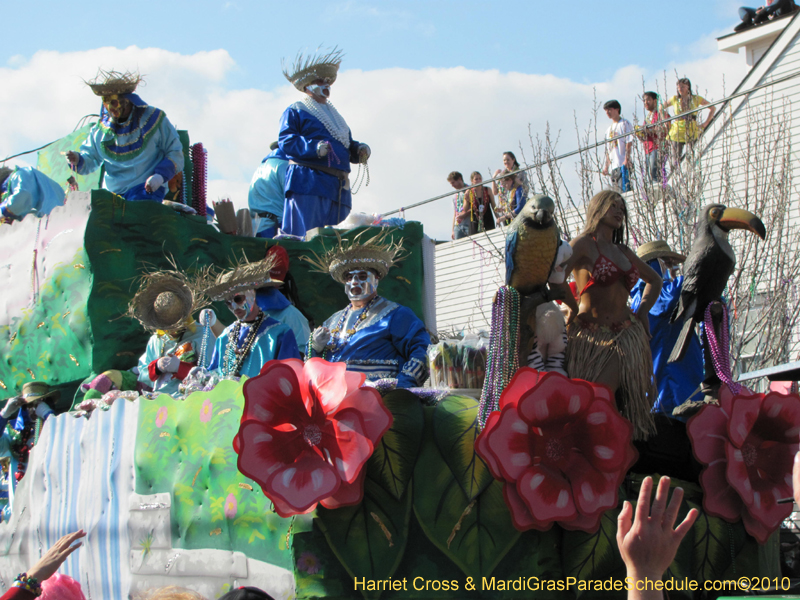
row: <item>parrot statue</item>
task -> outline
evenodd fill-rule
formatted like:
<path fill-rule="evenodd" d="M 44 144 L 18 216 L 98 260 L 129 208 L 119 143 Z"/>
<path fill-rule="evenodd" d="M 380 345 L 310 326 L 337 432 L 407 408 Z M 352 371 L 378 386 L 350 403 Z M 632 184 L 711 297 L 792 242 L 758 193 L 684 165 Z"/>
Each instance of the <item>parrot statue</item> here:
<path fill-rule="evenodd" d="M 509 226 L 510 231 L 507 235 L 506 244 L 506 284 L 514 288 L 523 296 L 531 295 L 547 284 L 561 241 L 559 229 L 554 218 L 555 203 L 549 196 L 537 195 L 530 199 L 523 207 L 519 214 Z"/>

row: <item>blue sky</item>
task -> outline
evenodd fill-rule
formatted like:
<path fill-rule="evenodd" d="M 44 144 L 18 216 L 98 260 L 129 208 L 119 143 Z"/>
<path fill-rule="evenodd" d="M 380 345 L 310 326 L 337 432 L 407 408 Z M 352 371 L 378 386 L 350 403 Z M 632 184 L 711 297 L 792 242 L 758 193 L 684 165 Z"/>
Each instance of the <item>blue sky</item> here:
<path fill-rule="evenodd" d="M 373 2 L 329 0 L 325 2 L 188 1 L 119 3 L 105 2 L 31 2 L 24 9 L 35 16 L 5 23 L 0 59 L 0 111 L 9 116 L 0 130 L 0 155 L 5 156 L 46 143 L 68 133 L 82 115 L 98 110 L 97 102 L 80 82 L 93 76 L 97 68 L 138 69 L 148 78 L 143 98 L 166 111 L 173 122 L 209 148 L 210 197 L 231 197 L 238 206 L 245 206 L 249 179 L 277 133 L 277 122 L 283 109 L 299 97 L 281 75 L 281 58 L 292 59 L 298 51 L 338 45 L 346 56 L 331 99 L 350 124 L 354 138 L 373 146 L 370 168 L 372 184 L 355 199 L 354 209 L 378 213 L 449 191 L 444 176 L 451 170 L 490 172 L 499 165 L 503 149 L 530 150 L 527 130 L 540 135 L 548 124 L 563 136 L 558 150 L 572 150 L 577 144 L 574 126 L 606 128 L 604 115 L 592 122 L 591 106 L 595 99 L 619 98 L 628 117 L 634 118 L 643 86 L 673 93 L 675 74 L 691 76 L 712 99 L 734 88 L 746 70 L 743 58 L 718 52 L 714 38 L 733 30 L 738 0 L 673 1 L 645 9 L 646 4 L 616 1 L 530 2 L 463 2 L 443 1 Z M 406 215 L 423 221 L 430 235 L 449 239 L 451 210 L 445 200 L 431 210 Z"/>

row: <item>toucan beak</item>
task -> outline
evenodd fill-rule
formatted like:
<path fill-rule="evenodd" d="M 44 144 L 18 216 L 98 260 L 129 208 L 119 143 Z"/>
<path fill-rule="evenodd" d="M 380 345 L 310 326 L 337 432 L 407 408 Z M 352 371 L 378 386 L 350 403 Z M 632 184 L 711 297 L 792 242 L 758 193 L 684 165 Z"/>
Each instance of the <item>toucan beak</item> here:
<path fill-rule="evenodd" d="M 766 237 L 766 230 L 762 221 L 755 215 L 747 210 L 736 208 L 726 208 L 719 222 L 720 227 L 727 231 L 734 229 L 744 229 L 752 232 L 758 235 L 763 241 Z"/>

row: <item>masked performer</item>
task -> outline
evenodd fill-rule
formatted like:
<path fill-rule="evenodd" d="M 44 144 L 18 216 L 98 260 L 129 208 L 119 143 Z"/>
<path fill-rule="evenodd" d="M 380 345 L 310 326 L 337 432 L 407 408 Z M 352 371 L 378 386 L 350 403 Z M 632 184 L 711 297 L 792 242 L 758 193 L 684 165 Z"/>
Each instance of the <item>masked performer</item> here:
<path fill-rule="evenodd" d="M 309 356 L 320 356 L 331 362 L 346 362 L 348 370 L 364 373 L 368 380 L 396 378 L 398 388 L 420 387 L 427 377 L 427 348 L 430 343 L 430 338 L 422 321 L 409 309 L 379 296 L 377 290 L 379 280 L 385 277 L 396 261 L 400 246 L 383 240 L 382 235 L 363 243 L 343 241 L 322 258 L 313 261 L 321 271 L 330 273 L 334 280 L 344 285 L 344 290 L 350 302 L 347 307 L 333 315 L 311 334 Z"/>
<path fill-rule="evenodd" d="M 224 330 L 217 340 L 209 368 L 218 372 L 223 378 L 258 375 L 263 365 L 269 360 L 301 357 L 294 335 L 289 327 L 266 315 L 256 302 L 256 288 L 277 287 L 283 282 L 271 280 L 269 274 L 275 263 L 274 258 L 254 263 L 244 262 L 232 269 L 219 274 L 205 292 L 211 299 L 224 301 L 236 320 Z"/>
<path fill-rule="evenodd" d="M 186 377 L 191 369 L 197 365 L 201 356 L 210 357 L 214 347 L 214 338 L 211 332 L 199 326 L 191 316 L 205 306 L 202 297 L 195 285 L 180 273 L 161 271 L 145 275 L 139 290 L 129 305 L 128 315 L 138 320 L 152 335 L 139 362 L 139 381 L 156 392 L 172 395 L 179 395 L 179 385 Z"/>
<path fill-rule="evenodd" d="M 34 168 L 28 167 L 11 169 L 4 167 L 0 171 L 0 220 L 8 224 L 16 220 L 20 220 L 29 213 L 41 217 L 47 215 L 56 207 L 64 204 L 66 194 L 59 184 Z"/>
<path fill-rule="evenodd" d="M 335 49 L 324 55 L 303 58 L 300 54 L 290 70 L 284 69 L 284 76 L 306 97 L 288 107 L 281 118 L 278 150 L 269 156 L 289 161 L 285 182 L 285 201 L 281 227 L 288 234 L 304 236 L 309 229 L 337 224 L 346 218 L 351 209 L 351 195 L 349 179 L 350 163 L 365 163 L 370 155 L 369 146 L 353 141 L 349 126 L 329 100 L 332 85 L 336 79 L 342 56 L 341 52 Z"/>
<path fill-rule="evenodd" d="M 289 283 L 287 279 L 290 262 L 287 252 L 282 246 L 271 246 L 267 253 L 267 260 L 274 260 L 274 265 L 270 271 L 270 280 L 275 283 L 257 290 L 256 297 L 256 302 L 263 311 L 270 317 L 290 327 L 295 337 L 296 342 L 301 351 L 305 349 L 310 333 L 309 321 L 303 314 L 287 297 L 283 291 Z"/>
<path fill-rule="evenodd" d="M 566 369 L 570 377 L 606 384 L 616 394 L 618 409 L 634 424 L 634 439 L 646 439 L 656 430 L 651 410 L 657 396 L 653 379 L 653 367 L 648 338 L 649 325 L 647 316 L 661 291 L 661 277 L 627 247 L 627 211 L 624 199 L 617 192 L 606 190 L 594 196 L 588 206 L 584 231 L 571 242 L 573 253 L 564 272 L 573 271 L 580 295 L 578 315 L 571 313 L 568 331 L 569 340 L 566 351 Z M 633 313 L 628 307 L 629 292 L 641 277 L 646 283 L 637 312 Z"/>
<path fill-rule="evenodd" d="M 72 170 L 82 175 L 93 172 L 101 166 L 105 167 L 104 188 L 129 200 L 139 200 L 161 202 L 167 193 L 169 180 L 183 170 L 184 158 L 182 145 L 177 132 L 162 110 L 148 105 L 134 92 L 141 79 L 137 74 L 100 71 L 97 78 L 88 84 L 96 95 L 102 97 L 100 122 L 94 126 L 78 152 L 70 151 L 66 156 Z"/>

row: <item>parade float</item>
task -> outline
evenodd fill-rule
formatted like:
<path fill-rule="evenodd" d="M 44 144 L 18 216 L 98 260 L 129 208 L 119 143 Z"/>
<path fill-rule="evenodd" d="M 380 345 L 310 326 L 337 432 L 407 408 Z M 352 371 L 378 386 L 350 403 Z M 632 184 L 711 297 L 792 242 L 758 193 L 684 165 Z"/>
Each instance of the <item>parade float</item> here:
<path fill-rule="evenodd" d="M 125 312 L 142 271 L 153 268 L 193 270 L 246 258 L 261 260 L 269 244 L 280 243 L 289 252 L 302 306 L 319 323 L 347 303 L 340 286 L 299 258 L 322 253 L 338 241 L 336 232 L 324 231 L 308 241 L 274 241 L 220 234 L 204 218 L 152 203 L 128 203 L 101 189 L 69 193 L 66 204 L 44 219 L 26 218 L 0 234 L 3 254 L 0 383 L 6 396 L 16 395 L 27 381 L 44 382 L 62 391 L 61 414 L 48 419 L 31 454 L 27 472 L 17 486 L 10 521 L 0 524 L 0 587 L 4 588 L 63 534 L 82 528 L 88 533 L 83 548 L 68 559 L 62 570 L 80 582 L 88 598 L 123 598 L 138 590 L 164 585 L 188 586 L 212 599 L 241 584 L 260 587 L 277 598 L 577 598 L 621 597 L 625 569 L 616 546 L 616 518 L 624 500 L 635 500 L 644 476 L 669 472 L 669 466 L 639 472 L 631 423 L 620 415 L 606 387 L 526 368 L 512 370 L 505 362 L 486 365 L 487 378 L 502 372 L 502 386 L 493 390 L 493 411 L 481 410 L 480 396 L 445 387 L 414 390 L 418 402 L 384 388 L 360 387 L 364 379 L 323 360 L 269 362 L 258 377 L 227 380 L 184 397 L 119 395 L 86 417 L 70 410 L 80 399 L 79 385 L 103 372 L 133 368 L 148 336 Z M 700 478 L 671 483 L 686 490 L 682 513 L 696 507 L 701 513 L 666 575 L 679 583 L 669 597 L 693 597 L 691 584 L 754 577 L 780 581 L 777 529 L 792 507 L 775 501 L 791 495 L 790 469 L 800 424 L 800 401 L 795 397 L 724 389 L 718 406 L 707 406 L 687 426 Z M 435 276 L 425 268 L 422 225 L 408 222 L 387 232 L 407 256 L 381 284 L 381 294 L 426 317 L 423 279 Z M 436 383 L 455 383 L 460 376 L 442 376 L 454 351 L 446 346 L 432 356 Z M 78 134 L 40 155 L 40 169 L 57 162 L 57 152 L 75 146 Z M 463 368 L 472 387 L 486 353 L 471 351 Z M 276 415 L 285 426 L 279 438 L 263 415 Z M 334 468 L 319 458 L 325 454 L 347 458 Z M 78 181 L 80 190 L 96 187 L 96 181 Z M 365 229 L 339 233 L 345 238 L 362 235 Z"/>

